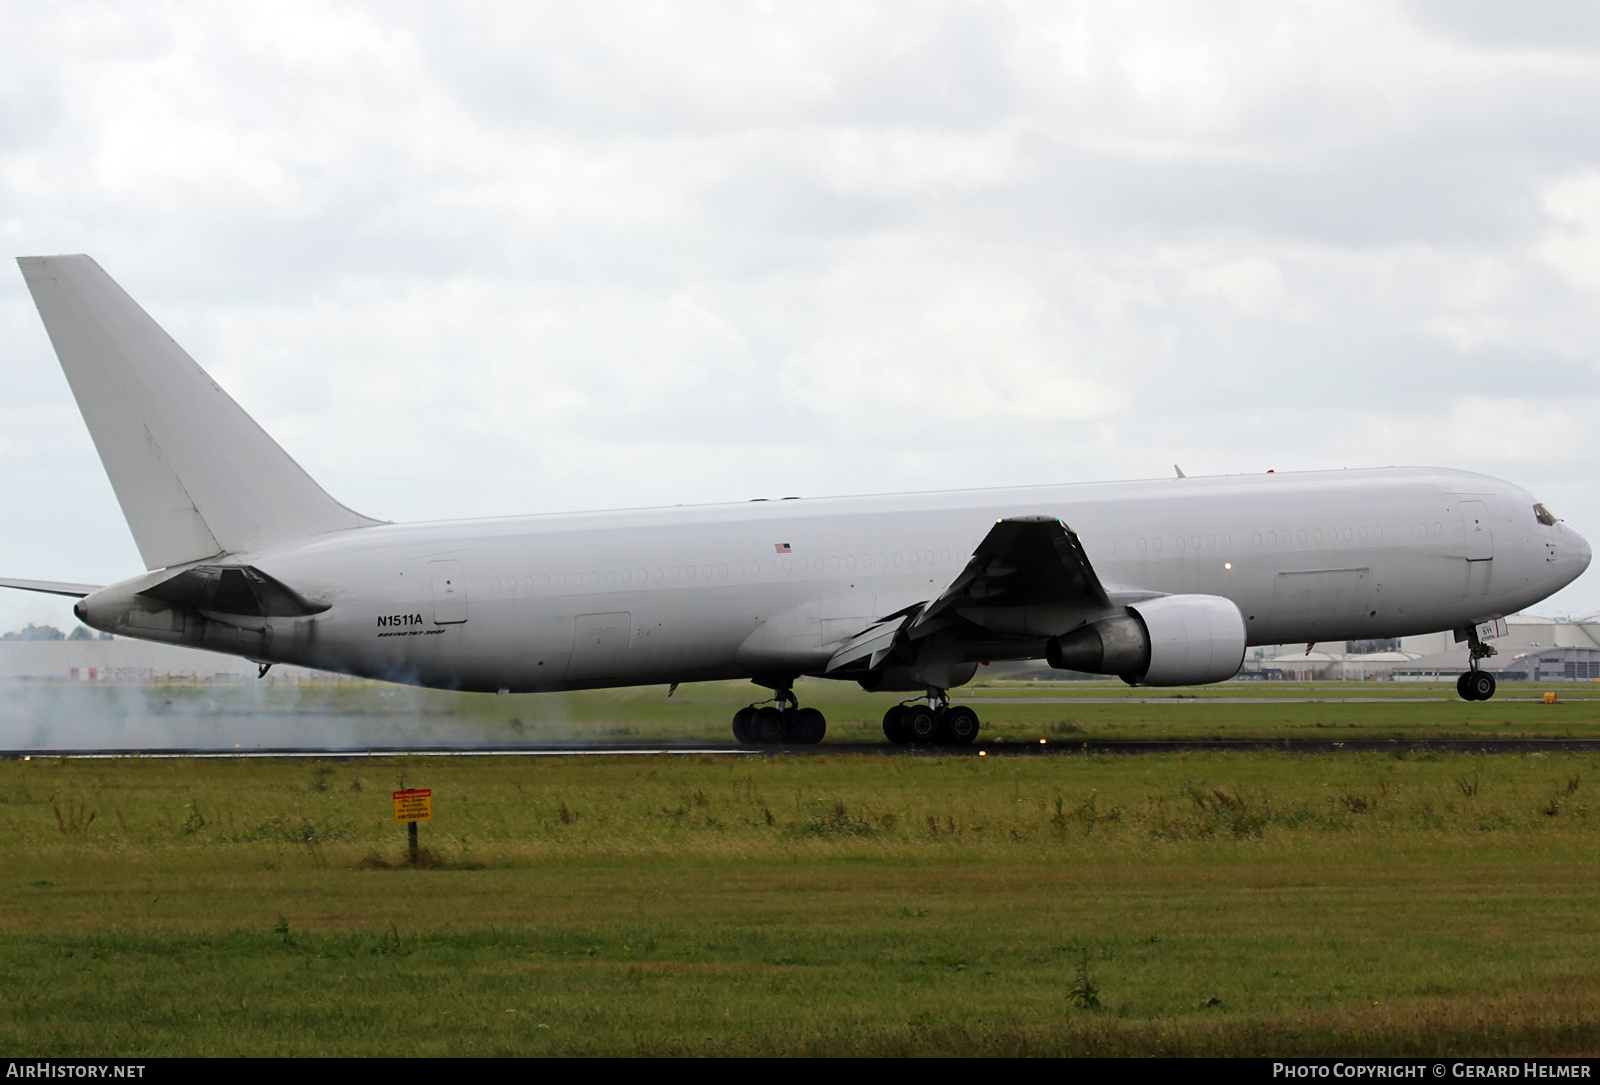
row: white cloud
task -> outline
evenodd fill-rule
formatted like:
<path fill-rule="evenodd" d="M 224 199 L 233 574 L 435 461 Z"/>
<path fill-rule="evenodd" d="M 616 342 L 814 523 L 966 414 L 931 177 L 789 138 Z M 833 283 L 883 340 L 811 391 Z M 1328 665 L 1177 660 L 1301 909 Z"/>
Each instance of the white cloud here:
<path fill-rule="evenodd" d="M 1553 32 L 1509 46 L 1400 6 L 1009 4 L 358 6 L 312 3 L 143 9 L 40 5 L 11 12 L 0 46 L 0 232 L 16 252 L 91 251 L 337 495 L 367 512 L 409 518 L 750 497 L 1165 474 L 1174 458 L 1194 472 L 1443 460 L 1548 486 L 1575 527 L 1600 534 L 1591 407 L 1599 395 L 1600 55 Z M 1 283 L 0 572 L 110 580 L 138 563 L 20 280 Z M 0 626 L 23 605 L 0 595 Z"/>

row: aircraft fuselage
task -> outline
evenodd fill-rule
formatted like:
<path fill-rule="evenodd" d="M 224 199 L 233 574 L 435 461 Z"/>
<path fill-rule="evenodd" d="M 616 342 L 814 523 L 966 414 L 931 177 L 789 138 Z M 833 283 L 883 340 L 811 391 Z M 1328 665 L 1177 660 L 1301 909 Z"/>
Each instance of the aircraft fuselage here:
<path fill-rule="evenodd" d="M 154 607 L 135 593 L 173 574 L 170 568 L 104 588 L 79 603 L 78 616 L 97 629 L 365 676 L 451 689 L 513 692 L 821 673 L 834 646 L 877 619 L 939 596 L 999 519 L 1053 515 L 1074 531 L 1108 592 L 1221 595 L 1239 606 L 1252 645 L 1388 637 L 1456 628 L 1527 608 L 1573 580 L 1589 564 L 1589 545 L 1567 526 L 1539 522 L 1533 496 L 1515 485 L 1477 474 L 1429 468 L 1393 468 L 773 501 L 380 526 L 338 531 L 225 559 L 266 573 L 327 608 L 312 615 L 251 619 Z M 1013 638 L 971 649 L 985 660 L 1042 656 L 1044 639 Z"/>

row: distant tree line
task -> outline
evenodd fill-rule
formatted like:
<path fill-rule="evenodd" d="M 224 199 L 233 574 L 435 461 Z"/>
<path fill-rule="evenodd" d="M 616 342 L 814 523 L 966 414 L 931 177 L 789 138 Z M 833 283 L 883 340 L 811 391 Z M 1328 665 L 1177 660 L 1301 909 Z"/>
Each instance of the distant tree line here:
<path fill-rule="evenodd" d="M 114 639 L 110 633 L 102 633 L 97 635 L 87 628 L 81 625 L 74 629 L 70 635 L 65 634 L 58 628 L 48 625 L 41 626 L 29 623 L 25 628 L 0 634 L 0 640 L 9 641 L 78 641 L 99 640 L 108 641 Z"/>

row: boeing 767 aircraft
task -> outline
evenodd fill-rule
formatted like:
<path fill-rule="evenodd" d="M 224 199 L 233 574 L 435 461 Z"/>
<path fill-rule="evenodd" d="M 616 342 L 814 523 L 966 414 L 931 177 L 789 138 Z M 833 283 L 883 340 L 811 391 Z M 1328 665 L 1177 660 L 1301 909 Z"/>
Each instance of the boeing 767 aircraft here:
<path fill-rule="evenodd" d="M 99 631 L 241 655 L 266 668 L 279 662 L 443 689 L 511 693 L 745 678 L 773 692 L 732 719 L 741 743 L 820 742 L 827 724 L 792 692 L 800 675 L 856 681 L 867 690 L 916 694 L 886 712 L 883 730 L 895 743 L 971 743 L 981 726 L 974 712 L 947 699 L 985 661 L 1033 658 L 1150 687 L 1216 683 L 1236 675 L 1248 645 L 1387 637 L 1452 629 L 1470 644 L 1471 665 L 1457 686 L 1467 700 L 1492 697 L 1495 678 L 1479 668 L 1498 618 L 1533 605 L 1574 580 L 1590 564 L 1590 545 L 1520 487 L 1478 474 L 1436 468 L 1388 468 L 827 498 L 401 524 L 357 514 L 328 495 L 87 255 L 20 258 L 20 266 L 148 571 L 109 586 L 0 579 L 0 585 L 80 597 L 74 614 Z"/>

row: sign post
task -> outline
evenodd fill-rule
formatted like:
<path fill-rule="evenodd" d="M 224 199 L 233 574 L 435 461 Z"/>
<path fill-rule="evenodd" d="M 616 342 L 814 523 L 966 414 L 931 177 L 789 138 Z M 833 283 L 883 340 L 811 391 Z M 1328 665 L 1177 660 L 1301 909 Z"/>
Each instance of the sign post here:
<path fill-rule="evenodd" d="M 418 822 L 431 820 L 431 789 L 406 789 L 393 792 L 394 810 L 394 819 L 396 823 L 406 823 L 408 828 L 409 861 L 415 865 L 418 860 Z"/>

